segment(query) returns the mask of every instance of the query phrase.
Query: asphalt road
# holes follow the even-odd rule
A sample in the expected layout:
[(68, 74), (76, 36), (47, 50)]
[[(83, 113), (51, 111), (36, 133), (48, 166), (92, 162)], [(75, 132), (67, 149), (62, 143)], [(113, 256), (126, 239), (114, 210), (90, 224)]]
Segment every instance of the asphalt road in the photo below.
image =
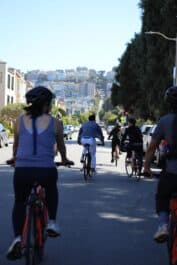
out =
[[(60, 225), (62, 234), (60, 238), (47, 240), (43, 264), (46, 265), (145, 265), (168, 265), (166, 244), (159, 245), (153, 242), (152, 238), (157, 226), (157, 219), (154, 208), (154, 197), (157, 181), (154, 179), (150, 180), (144, 179), (137, 183), (134, 179), (130, 179), (125, 175), (124, 166), (124, 154), (122, 155), (117, 168), (110, 162), (110, 142), (107, 142), (105, 147), (97, 147), (97, 173), (94, 179), (88, 183), (84, 182), (79, 162), (81, 149), (74, 140), (67, 142), (67, 149), (68, 157), (75, 161), (75, 166), (71, 168), (59, 168), (59, 178), (58, 185), (60, 197), (59, 200), (58, 221)], [(12, 183), (13, 169), (2, 164), (11, 156), (12, 146), (0, 149), (0, 242), (0, 265), (6, 265), (11, 264), (18, 265), (25, 264), (23, 259), (16, 262), (11, 262), (6, 259), (5, 253), (13, 237), (11, 218), (11, 213), (14, 199)], [(55, 160), (59, 160), (58, 156)]]

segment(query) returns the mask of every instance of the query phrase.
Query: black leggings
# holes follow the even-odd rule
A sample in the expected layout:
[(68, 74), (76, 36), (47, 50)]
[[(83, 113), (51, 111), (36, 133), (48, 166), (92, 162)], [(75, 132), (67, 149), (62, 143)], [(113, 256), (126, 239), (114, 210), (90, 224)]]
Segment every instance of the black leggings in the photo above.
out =
[(32, 187), (35, 181), (42, 185), (45, 189), (46, 195), (46, 200), (49, 214), (49, 218), (55, 220), (57, 211), (58, 203), (58, 192), (57, 185), (58, 173), (56, 167), (50, 168), (24, 168), (15, 168), (13, 185), (14, 184), (15, 201), (12, 216), (13, 227), (15, 236), (17, 236), (21, 234), (25, 217), (25, 203), (30, 193)]
[(112, 140), (112, 150), (111, 155), (112, 153), (112, 159), (116, 148), (116, 146), (120, 147), (120, 140)]
[(177, 193), (177, 175), (175, 174), (168, 173), (162, 172), (157, 186), (156, 199), (156, 212), (158, 213), (162, 211), (165, 211), (169, 212), (169, 204), (172, 193)]

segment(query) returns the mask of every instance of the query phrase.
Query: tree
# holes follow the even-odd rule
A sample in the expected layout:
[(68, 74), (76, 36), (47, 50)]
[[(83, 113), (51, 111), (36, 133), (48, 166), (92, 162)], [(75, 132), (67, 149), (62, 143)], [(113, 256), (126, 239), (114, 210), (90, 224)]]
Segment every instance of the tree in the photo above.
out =
[(24, 104), (20, 103), (17, 103), (13, 104), (9, 104), (1, 109), (0, 111), (0, 115), (3, 120), (8, 121), (12, 121), (14, 122), (19, 115), (23, 113), (23, 110)]
[(124, 53), (120, 59), (119, 64), (115, 69), (116, 73), (115, 77), (117, 83), (120, 83), (120, 87), (116, 89), (113, 85), (111, 98), (113, 106), (122, 105), (127, 110), (129, 110), (139, 117), (147, 119), (148, 118), (155, 120), (163, 113), (164, 113), (165, 107), (163, 98), (165, 89), (171, 85), (172, 85), (172, 72), (174, 64), (175, 52), (175, 47), (174, 42), (167, 41), (158, 36), (152, 35), (145, 35), (145, 31), (156, 31), (161, 32), (170, 37), (176, 37), (176, 24), (177, 4), (176, 0), (165, 0), (167, 1), (159, 0), (141, 0), (139, 4), (142, 11), (142, 28), (140, 33), (135, 35), (135, 36), (128, 45)]

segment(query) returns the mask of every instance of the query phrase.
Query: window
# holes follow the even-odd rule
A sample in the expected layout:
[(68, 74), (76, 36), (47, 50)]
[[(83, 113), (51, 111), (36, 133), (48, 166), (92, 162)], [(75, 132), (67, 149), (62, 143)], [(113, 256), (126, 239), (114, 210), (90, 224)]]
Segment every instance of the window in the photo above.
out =
[(14, 77), (12, 77), (11, 89), (14, 90)]
[(0, 83), (4, 82), (3, 81), (3, 74), (4, 73), (0, 72)]
[(11, 96), (11, 104), (13, 104), (13, 96)]
[(8, 74), (8, 87), (10, 90), (10, 74)]
[(7, 99), (7, 104), (11, 103), (10, 102), (10, 96), (8, 94)]

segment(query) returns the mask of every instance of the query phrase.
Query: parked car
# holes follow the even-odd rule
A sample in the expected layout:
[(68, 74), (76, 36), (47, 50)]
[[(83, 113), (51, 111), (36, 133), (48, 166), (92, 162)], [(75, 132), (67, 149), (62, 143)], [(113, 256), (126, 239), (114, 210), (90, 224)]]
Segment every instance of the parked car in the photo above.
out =
[(72, 136), (73, 132), (68, 125), (64, 125), (63, 129), (64, 139), (69, 140), (67, 139), (72, 139)]
[(5, 128), (1, 122), (0, 124), (0, 148), (4, 146), (8, 146), (9, 142), (7, 130)]
[(106, 130), (108, 135), (109, 135), (112, 130), (115, 126), (113, 125), (108, 125)]
[(165, 140), (161, 140), (161, 141), (158, 148), (156, 150), (155, 155), (155, 159), (154, 161), (157, 166), (161, 168), (162, 166), (162, 164), (164, 160), (163, 161), (164, 156), (164, 152), (167, 145), (167, 141)]
[(68, 128), (69, 130), (70, 128), (71, 132), (74, 132), (74, 126), (72, 125), (66, 125)]
[(152, 135), (154, 132), (157, 126), (157, 124), (154, 124), (149, 130), (147, 134), (147, 139), (145, 144), (146, 144), (145, 148), (145, 152), (146, 152), (151, 141)]
[(147, 124), (143, 124), (140, 129), (141, 129), (141, 131), (143, 135), (143, 152), (145, 153), (147, 149), (149, 142), (147, 141), (151, 140), (147, 137), (149, 137), (149, 133), (151, 129), (153, 126), (154, 125)]

